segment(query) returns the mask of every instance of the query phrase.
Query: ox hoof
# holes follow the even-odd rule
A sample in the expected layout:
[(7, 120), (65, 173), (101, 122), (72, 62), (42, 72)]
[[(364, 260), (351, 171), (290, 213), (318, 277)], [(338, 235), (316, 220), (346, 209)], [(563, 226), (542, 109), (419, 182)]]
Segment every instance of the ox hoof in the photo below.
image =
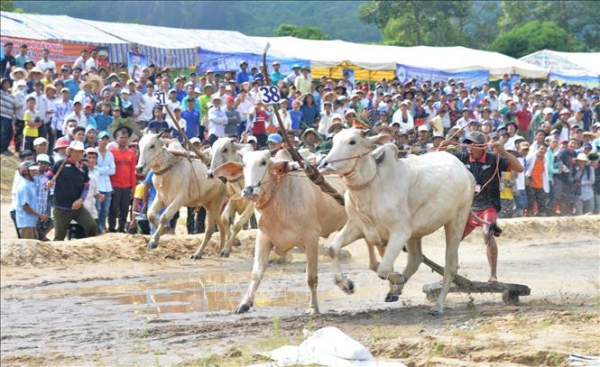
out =
[(224, 250), (222, 252), (221, 250), (220, 256), (223, 257), (227, 258), (231, 255), (230, 254), (228, 251)]
[(157, 248), (158, 244), (156, 241), (152, 240), (148, 243), (147, 247), (148, 249), (152, 250), (156, 248)]
[(306, 315), (315, 315), (319, 314), (319, 312), (318, 308), (310, 306), (305, 312)]
[(240, 239), (236, 238), (233, 241), (232, 245), (237, 247), (241, 246), (241, 242)]
[(200, 254), (196, 254), (196, 253), (192, 255), (191, 254), (190, 259), (197, 260), (202, 259), (202, 255)]
[(440, 311), (436, 306), (435, 308), (431, 308), (428, 312), (429, 315), (434, 317), (438, 317), (442, 315), (443, 315), (443, 311)]
[(337, 283), (338, 287), (344, 292), (349, 295), (353, 294), (355, 290), (355, 289), (354, 285), (352, 281), (348, 279), (345, 279), (340, 282)]
[(240, 314), (245, 313), (249, 311), (251, 306), (249, 304), (243, 303), (245, 304), (241, 304), (236, 308), (235, 312), (236, 314)]
[(398, 294), (388, 293), (386, 296), (384, 301), (387, 302), (395, 302), (399, 301), (399, 296)]

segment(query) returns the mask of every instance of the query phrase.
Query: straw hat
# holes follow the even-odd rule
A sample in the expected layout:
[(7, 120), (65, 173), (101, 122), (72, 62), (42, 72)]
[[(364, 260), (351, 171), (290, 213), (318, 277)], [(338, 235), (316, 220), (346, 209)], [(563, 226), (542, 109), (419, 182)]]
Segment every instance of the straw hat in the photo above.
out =
[(36, 67), (34, 67), (29, 71), (27, 75), (27, 79), (31, 79), (31, 75), (35, 73), (40, 74), (40, 76), (43, 76), (43, 73), (40, 69)]
[(15, 76), (15, 74), (20, 72), (21, 73), (25, 76), (26, 72), (23, 68), (19, 67), (15, 68), (14, 68), (10, 74), (10, 78), (12, 79), (16, 79)]
[(587, 154), (583, 153), (579, 153), (576, 158), (575, 160), (578, 161), (582, 161), (589, 165), (590, 161), (590, 160)]

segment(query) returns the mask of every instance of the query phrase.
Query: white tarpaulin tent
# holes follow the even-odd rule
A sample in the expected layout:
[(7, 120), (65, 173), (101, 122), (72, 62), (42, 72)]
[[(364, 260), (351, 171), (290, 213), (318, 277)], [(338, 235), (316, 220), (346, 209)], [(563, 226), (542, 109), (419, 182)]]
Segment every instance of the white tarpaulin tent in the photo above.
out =
[(199, 49), (220, 53), (250, 53), (261, 54), (264, 48), (264, 44), (258, 44), (249, 37), (237, 31), (205, 30), (174, 28), (133, 24), (102, 22), (101, 21), (80, 20), (91, 26), (120, 38), (130, 43), (138, 44), (138, 52), (148, 56), (150, 61), (160, 67), (170, 66), (180, 68), (198, 65), (198, 59)]
[(401, 64), (452, 72), (483, 69), (489, 71), (492, 79), (501, 78), (504, 73), (513, 73), (520, 74), (522, 78), (546, 78), (549, 70), (497, 53), (460, 47), (430, 47), (426, 46), (408, 47), (403, 47), (359, 44), (336, 40), (326, 41), (305, 40), (292, 37), (250, 37), (263, 43), (270, 42), (273, 48), (292, 57), (302, 57), (310, 60), (312, 68), (332, 68), (344, 61), (364, 69), (373, 70), (396, 70), (396, 64)]
[(551, 70), (549, 76), (550, 81), (556, 81), (560, 83), (572, 83), (584, 85), (588, 87), (595, 87), (600, 86), (600, 52), (594, 53), (573, 53), (548, 50), (542, 50), (523, 57), (519, 60)]
[[(127, 42), (120, 39), (86, 24), (78, 19), (60, 15), (47, 15), (27, 14), (7, 12), (1, 12), (0, 15), (2, 27), (0, 27), (2, 36), (16, 37), (37, 40), (51, 40), (79, 44), (102, 46), (107, 47), (112, 51), (119, 47), (127, 48)], [(116, 62), (126, 61), (115, 59), (111, 54), (111, 61)]]

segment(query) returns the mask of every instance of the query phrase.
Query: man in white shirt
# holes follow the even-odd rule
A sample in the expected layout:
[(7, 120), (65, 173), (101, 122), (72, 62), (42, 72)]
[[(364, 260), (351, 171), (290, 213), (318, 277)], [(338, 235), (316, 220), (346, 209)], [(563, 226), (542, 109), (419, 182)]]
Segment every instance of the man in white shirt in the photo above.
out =
[(75, 101), (73, 104), (73, 112), (66, 116), (64, 120), (63, 129), (63, 136), (68, 134), (65, 130), (66, 126), (66, 121), (73, 120), (77, 122), (77, 126), (87, 127), (87, 116), (83, 112), (81, 102)]
[(83, 71), (86, 70), (86, 61), (87, 61), (89, 57), (89, 53), (87, 49), (83, 49), (80, 54), (82, 55), (78, 58), (77, 58), (73, 65), (73, 69), (78, 68), (79, 68)]
[(40, 69), (43, 73), (44, 72), (48, 69), (53, 69), (51, 70), (56, 71), (56, 65), (54, 61), (50, 60), (49, 59), (49, 55), (50, 51), (48, 49), (44, 49), (42, 52), (42, 59), (41, 59), (36, 63), (36, 67)]
[(500, 109), (499, 108), (500, 103), (497, 96), (497, 92), (495, 88), (490, 88), (489, 93), (489, 97), (488, 95), (487, 99), (489, 102), (489, 107), (492, 111), (496, 111)]
[(96, 49), (93, 49), (90, 53), (90, 57), (86, 60), (85, 65), (85, 70), (89, 70), (92, 69), (96, 70), (98, 69), (98, 65), (96, 60), (98, 52)]
[(498, 98), (499, 104), (499, 109), (501, 109), (505, 107), (508, 100), (511, 99), (512, 99), (510, 91), (508, 86), (504, 86), (502, 92)]
[(27, 98), (31, 97), (35, 98), (36, 102), (36, 108), (39, 112), (44, 124), (40, 130), (40, 135), (45, 136), (47, 124), (51, 121), (52, 116), (54, 112), (53, 108), (53, 104), (48, 100), (46, 96), (43, 92), (44, 87), (42, 82), (36, 82), (34, 88), (34, 92), (30, 93)]
[(408, 109), (408, 101), (402, 101), (399, 106), (400, 108), (393, 114), (392, 123), (398, 123), (402, 132), (407, 133), (414, 128), (414, 121), (412, 115)]
[(154, 95), (154, 85), (148, 84), (146, 91), (146, 94), (143, 94), (140, 100), (140, 114), (138, 120), (140, 124), (141, 128), (145, 128), (149, 121), (153, 119), (153, 112), (155, 105), (156, 101)]
[(324, 111), (321, 115), (321, 117), (318, 128), (318, 132), (323, 135), (326, 136), (330, 127), (332, 123), (331, 121), (332, 119), (333, 114), (332, 109), (332, 102), (326, 100), (323, 104)]
[(221, 107), (221, 97), (217, 96), (212, 98), (212, 107), (208, 110), (209, 130), (209, 140), (213, 143), (220, 138), (225, 137), (225, 125), (227, 124), (228, 120), (227, 116), (225, 112)]
[(247, 122), (253, 120), (254, 106), (253, 98), (249, 96), (246, 90), (242, 89), (239, 94), (236, 100), (236, 108), (240, 115), (241, 119), (240, 123), (238, 126), (238, 136), (245, 130), (247, 126)]

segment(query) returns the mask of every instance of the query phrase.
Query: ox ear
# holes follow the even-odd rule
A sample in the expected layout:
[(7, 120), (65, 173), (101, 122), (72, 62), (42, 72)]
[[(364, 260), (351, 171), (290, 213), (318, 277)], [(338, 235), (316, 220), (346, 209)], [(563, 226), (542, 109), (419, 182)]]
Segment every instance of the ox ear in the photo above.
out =
[(290, 162), (286, 161), (273, 161), (271, 165), (270, 170), (272, 174), (277, 175), (283, 175), (293, 170), (289, 165)]
[(365, 138), (367, 137), (371, 134), (372, 130), (370, 129), (361, 129), (360, 132), (362, 137)]
[(237, 150), (239, 151), (243, 149), (247, 150), (252, 147), (251, 146), (250, 144), (244, 144), (238, 143), (232, 140), (233, 147)]
[(382, 145), (390, 141), (391, 137), (389, 134), (384, 133), (380, 133), (380, 134), (370, 137), (367, 138), (372, 146), (374, 144), (377, 145)]
[(214, 177), (220, 178), (221, 177), (225, 178), (228, 181), (233, 181), (239, 178), (243, 175), (243, 165), (238, 162), (228, 162), (223, 164), (216, 168), (213, 172)]

